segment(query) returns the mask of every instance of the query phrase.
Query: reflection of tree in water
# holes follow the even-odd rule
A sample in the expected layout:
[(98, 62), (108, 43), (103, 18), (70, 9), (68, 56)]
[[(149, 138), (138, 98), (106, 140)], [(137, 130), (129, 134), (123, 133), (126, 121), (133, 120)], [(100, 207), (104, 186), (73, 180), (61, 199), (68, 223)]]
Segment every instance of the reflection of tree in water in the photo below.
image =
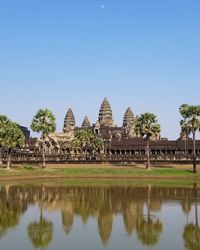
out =
[(9, 185), (5, 185), (7, 186), (1, 187), (1, 191), (0, 210), (0, 238), (4, 237), (10, 228), (11, 229), (15, 227), (19, 224), (21, 216), (26, 209), (26, 204), (17, 203), (13, 201), (13, 197), (10, 196), (10, 189)]
[(52, 239), (53, 235), (53, 226), (52, 222), (47, 221), (45, 218), (41, 217), (40, 216), (40, 220), (38, 222), (36, 221), (29, 224), (28, 229), (28, 235), (32, 243), (35, 248), (47, 248)]
[(194, 184), (194, 188), (195, 206), (195, 223), (190, 223), (185, 226), (183, 234), (184, 244), (185, 244), (185, 248), (189, 250), (199, 250), (200, 248), (200, 229), (198, 223), (198, 214), (197, 197), (197, 188), (196, 184)]
[(151, 203), (151, 187), (152, 186), (148, 185), (148, 190), (147, 195), (148, 193), (147, 202), (147, 214), (146, 219), (144, 215), (142, 217), (138, 217), (137, 220), (136, 228), (138, 237), (144, 245), (150, 246), (154, 246), (155, 245), (159, 242), (160, 236), (162, 232), (163, 228), (162, 224), (159, 219), (154, 216), (153, 217), (150, 213)]
[(191, 224), (187, 224), (185, 227), (183, 235), (185, 246), (186, 249), (193, 250), (199, 250), (200, 248), (200, 231), (199, 227), (192, 223)]
[(46, 220), (43, 216), (43, 201), (45, 201), (47, 196), (45, 190), (44, 186), (43, 186), (41, 191), (40, 210), (40, 217), (39, 221), (35, 221), (30, 223), (27, 229), (28, 234), (30, 241), (31, 239), (32, 245), (36, 248), (40, 248), (44, 249), (48, 247), (53, 238), (53, 223), (49, 221)]
[(144, 245), (151, 246), (153, 246), (159, 242), (160, 236), (162, 232), (162, 223), (157, 219), (155, 220), (151, 218), (146, 219), (144, 218), (140, 218), (137, 223), (136, 230), (137, 228), (137, 233), (138, 237)]
[(2, 238), (6, 234), (8, 230), (13, 228), (19, 224), (20, 220), (21, 212), (20, 208), (10, 206), (9, 203), (4, 204), (0, 203), (0, 238)]

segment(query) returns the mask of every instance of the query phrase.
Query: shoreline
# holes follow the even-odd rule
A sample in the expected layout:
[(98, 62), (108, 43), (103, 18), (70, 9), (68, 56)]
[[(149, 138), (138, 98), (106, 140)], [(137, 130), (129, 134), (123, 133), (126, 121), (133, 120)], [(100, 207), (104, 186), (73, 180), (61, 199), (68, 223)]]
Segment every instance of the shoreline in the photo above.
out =
[(190, 177), (172, 176), (168, 177), (162, 176), (140, 176), (142, 177), (134, 176), (40, 176), (34, 175), (36, 176), (6, 176), (4, 177), (0, 176), (0, 182), (7, 181), (18, 181), (45, 180), (54, 180), (58, 179), (73, 180), (71, 179), (78, 180), (98, 180), (96, 179), (103, 180), (148, 180), (169, 180), (167, 181), (173, 180), (177, 180), (200, 181), (200, 177), (199, 176), (195, 177)]
[(167, 181), (173, 180), (196, 181), (200, 181), (200, 172), (196, 174), (192, 173), (192, 165), (162, 165), (152, 166), (152, 170), (147, 170), (144, 165), (110, 165), (106, 164), (102, 165), (89, 165), (81, 164), (83, 165), (72, 164), (48, 164), (46, 168), (42, 168), (38, 166), (34, 165), (15, 165), (9, 170), (5, 169), (5, 166), (1, 166), (0, 171), (0, 181), (13, 181), (50, 180), (63, 179), (69, 180), (73, 179), (78, 180), (104, 180), (124, 180), (122, 181), (131, 180), (136, 180), (140, 181), (145, 180), (162, 180)]

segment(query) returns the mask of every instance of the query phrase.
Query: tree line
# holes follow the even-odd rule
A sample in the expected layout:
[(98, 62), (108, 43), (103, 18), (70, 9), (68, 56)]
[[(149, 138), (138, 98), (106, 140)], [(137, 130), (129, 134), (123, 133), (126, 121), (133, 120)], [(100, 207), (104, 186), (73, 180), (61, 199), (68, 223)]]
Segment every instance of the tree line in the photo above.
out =
[[(7, 168), (10, 169), (12, 150), (18, 148), (22, 148), (25, 142), (25, 138), (18, 124), (10, 120), (4, 115), (0, 115), (0, 163), (2, 163), (2, 148), (6, 149), (7, 155)], [(193, 172), (196, 173), (197, 172), (196, 163), (196, 134), (200, 129), (200, 105), (192, 105), (184, 104), (180, 106), (179, 111), (182, 117), (180, 124), (182, 131), (189, 135), (192, 134), (193, 146)], [(45, 139), (52, 133), (56, 132), (56, 119), (54, 115), (50, 110), (46, 109), (40, 109), (35, 115), (32, 120), (31, 127), (32, 131), (37, 132), (41, 134), (42, 144), (42, 167), (46, 167), (45, 152)], [(161, 127), (155, 114), (146, 112), (137, 117), (136, 124), (136, 129), (142, 136), (146, 141), (146, 156), (147, 160), (146, 164), (146, 168), (149, 169), (151, 168), (150, 157), (150, 141), (153, 136), (161, 132)], [(87, 129), (83, 129), (77, 132), (73, 141), (74, 147), (78, 145), (80, 148), (84, 148), (90, 143), (95, 150), (102, 149), (103, 145), (103, 140), (100, 138), (95, 138), (93, 134)]]

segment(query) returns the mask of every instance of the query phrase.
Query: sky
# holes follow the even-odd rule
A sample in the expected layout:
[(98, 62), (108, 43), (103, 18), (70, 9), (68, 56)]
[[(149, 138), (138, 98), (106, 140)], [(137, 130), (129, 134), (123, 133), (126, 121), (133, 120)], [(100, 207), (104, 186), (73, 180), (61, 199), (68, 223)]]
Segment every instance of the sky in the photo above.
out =
[(68, 108), (71, 107), (76, 117), (77, 125), (81, 125), (83, 118), (87, 114), (92, 124), (97, 121), (99, 109), (104, 97), (108, 98), (113, 111), (113, 117), (117, 124), (121, 127), (124, 113), (127, 107), (131, 107), (135, 115), (147, 112), (155, 113), (162, 128), (161, 136), (171, 139), (178, 139), (180, 131), (179, 122), (181, 118), (179, 112), (180, 105), (184, 103), (200, 105), (200, 0), (194, 0), (150, 0), (26, 0), (0, 0), (0, 114), (5, 114), (11, 119), (22, 125), (29, 127), (32, 119), (39, 108), (46, 108), (51, 109), (57, 119), (57, 132), (62, 130), (64, 118)]

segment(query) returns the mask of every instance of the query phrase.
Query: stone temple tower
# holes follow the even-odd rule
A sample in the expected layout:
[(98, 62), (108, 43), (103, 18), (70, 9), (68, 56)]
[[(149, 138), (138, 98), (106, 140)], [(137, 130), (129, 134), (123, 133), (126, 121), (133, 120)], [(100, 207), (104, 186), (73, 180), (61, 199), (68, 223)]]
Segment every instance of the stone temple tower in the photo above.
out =
[(128, 107), (124, 115), (123, 123), (123, 127), (126, 128), (131, 128), (133, 125), (134, 127), (135, 121), (134, 115), (130, 107)]
[(134, 137), (136, 136), (135, 125), (135, 118), (133, 112), (130, 107), (128, 107), (124, 115), (123, 123), (123, 127), (129, 135), (130, 137)]
[(102, 103), (100, 109), (99, 114), (99, 118), (98, 120), (101, 127), (101, 125), (105, 126), (114, 127), (113, 117), (112, 114), (112, 110), (110, 105), (107, 99), (108, 98), (105, 98)]
[(91, 126), (90, 122), (87, 116), (85, 116), (85, 117), (82, 124), (82, 128), (90, 128)]
[(69, 108), (65, 117), (64, 122), (63, 132), (65, 133), (71, 130), (74, 130), (75, 126), (75, 118), (71, 108)]

